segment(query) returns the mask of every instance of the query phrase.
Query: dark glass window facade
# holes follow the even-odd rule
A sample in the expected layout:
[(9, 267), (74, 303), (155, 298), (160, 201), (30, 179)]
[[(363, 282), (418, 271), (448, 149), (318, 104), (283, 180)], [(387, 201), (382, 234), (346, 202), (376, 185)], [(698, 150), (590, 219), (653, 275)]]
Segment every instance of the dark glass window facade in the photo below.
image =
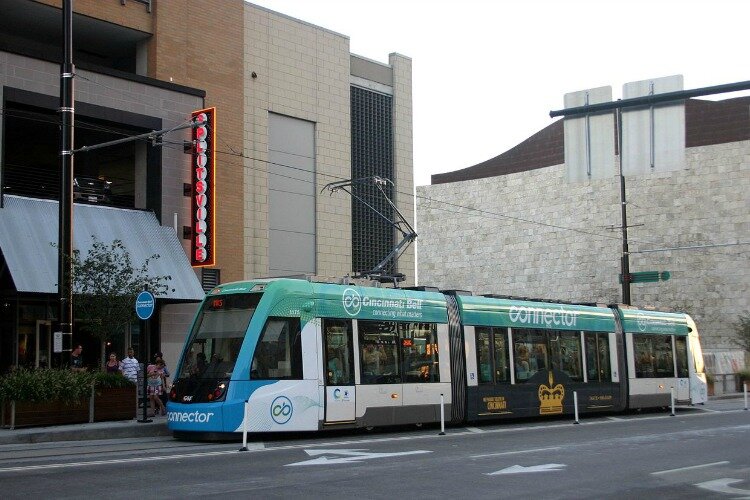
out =
[[(352, 179), (376, 176), (394, 181), (392, 96), (386, 95), (359, 87), (351, 86)], [(371, 209), (355, 199), (352, 202), (352, 262), (354, 271), (359, 272), (372, 270), (378, 263), (392, 251), (395, 245), (394, 228), (374, 211), (376, 210), (393, 221), (393, 211), (375, 186), (369, 184), (356, 184), (352, 187), (353, 193), (371, 205)], [(391, 185), (386, 185), (385, 191), (391, 199), (395, 196)], [(392, 264), (382, 271), (386, 273), (397, 272)]]

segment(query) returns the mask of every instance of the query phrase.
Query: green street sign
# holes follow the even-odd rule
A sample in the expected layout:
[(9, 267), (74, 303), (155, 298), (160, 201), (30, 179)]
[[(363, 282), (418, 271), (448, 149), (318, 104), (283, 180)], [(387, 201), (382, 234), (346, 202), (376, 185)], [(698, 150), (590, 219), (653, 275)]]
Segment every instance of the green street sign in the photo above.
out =
[[(647, 271), (645, 272), (637, 272), (629, 274), (630, 279), (630, 283), (640, 283), (653, 282), (666, 281), (670, 279), (671, 275), (669, 271)], [(619, 276), (619, 282), (623, 283), (622, 273)]]

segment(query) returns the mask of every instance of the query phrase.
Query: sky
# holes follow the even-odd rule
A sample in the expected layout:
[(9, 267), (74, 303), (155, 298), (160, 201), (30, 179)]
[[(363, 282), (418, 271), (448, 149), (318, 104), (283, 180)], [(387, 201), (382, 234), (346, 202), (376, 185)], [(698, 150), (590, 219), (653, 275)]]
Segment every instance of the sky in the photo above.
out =
[[(744, 0), (458, 0), (255, 0), (250, 2), (350, 37), (350, 52), (385, 64), (393, 51), (412, 58), (414, 173), (416, 186), (430, 184), (430, 175), (473, 166), (505, 152), (553, 122), (548, 112), (562, 108), (565, 93), (611, 85), (614, 100), (621, 97), (623, 83), (679, 74), (684, 76), (685, 90), (750, 80), (746, 51), (750, 1)], [(735, 93), (711, 97), (718, 100), (746, 94)]]

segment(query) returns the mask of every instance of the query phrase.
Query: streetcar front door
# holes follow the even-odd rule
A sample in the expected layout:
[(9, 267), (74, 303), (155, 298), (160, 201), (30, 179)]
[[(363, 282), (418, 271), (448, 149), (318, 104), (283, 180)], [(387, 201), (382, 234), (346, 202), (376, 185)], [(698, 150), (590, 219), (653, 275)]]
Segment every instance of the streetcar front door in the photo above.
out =
[(351, 422), (355, 421), (356, 400), (354, 372), (355, 373), (353, 350), (353, 333), (351, 320), (329, 319), (323, 319), (323, 326), (325, 391), (325, 422), (330, 423)]

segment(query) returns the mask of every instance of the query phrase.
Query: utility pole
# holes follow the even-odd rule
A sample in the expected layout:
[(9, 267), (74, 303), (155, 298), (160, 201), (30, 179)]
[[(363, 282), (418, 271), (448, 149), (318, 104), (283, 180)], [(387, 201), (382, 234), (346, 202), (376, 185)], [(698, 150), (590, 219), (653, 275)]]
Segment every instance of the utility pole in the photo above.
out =
[(683, 102), (687, 99), (695, 97), (747, 90), (750, 90), (750, 80), (733, 83), (687, 90), (669, 92), (594, 104), (586, 104), (581, 106), (559, 110), (550, 111), (549, 116), (553, 118), (561, 116), (566, 117), (574, 117), (602, 111), (615, 110), (615, 117), (617, 125), (617, 132), (618, 152), (620, 159), (619, 165), (622, 241), (621, 269), (622, 275), (622, 303), (631, 305), (631, 276), (629, 270), (629, 254), (627, 226), (627, 214), (625, 192), (625, 179), (623, 173), (623, 153), (622, 110), (662, 104)]
[(623, 173), (623, 156), (622, 108), (617, 108), (615, 112), (616, 113), (617, 133), (619, 161), (619, 170), (621, 213), (622, 247), (621, 264), (622, 286), (622, 304), (631, 305), (631, 278), (629, 270), (629, 253), (627, 225), (627, 207), (626, 200), (625, 179)]
[[(63, 0), (63, 60), (61, 66), (60, 91), (61, 147), (60, 153), (61, 159), (59, 213), (58, 270), (59, 320), (63, 341), (63, 352), (70, 353), (72, 346), (72, 302), (73, 204), (73, 167), (74, 123), (74, 67), (72, 61), (72, 9), (73, 0)], [(68, 353), (63, 358), (63, 363), (68, 364)]]

